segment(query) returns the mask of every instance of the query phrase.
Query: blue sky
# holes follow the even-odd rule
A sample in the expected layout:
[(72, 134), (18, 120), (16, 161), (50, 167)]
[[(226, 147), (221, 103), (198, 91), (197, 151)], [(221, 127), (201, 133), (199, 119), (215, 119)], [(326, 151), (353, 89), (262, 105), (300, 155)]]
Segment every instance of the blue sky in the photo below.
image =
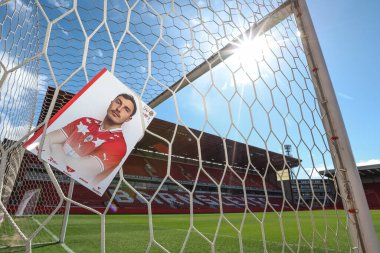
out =
[[(309, 8), (336, 93), (351, 144), (355, 159), (358, 165), (376, 164), (380, 163), (380, 157), (379, 104), (378, 97), (380, 93), (378, 63), (380, 39), (380, 20), (376, 18), (380, 7), (380, 3), (376, 1), (370, 1), (365, 4), (359, 4), (354, 1), (308, 1)], [(186, 125), (222, 136), (242, 141), (241, 134), (245, 139), (244, 127), (251, 122), (244, 120), (240, 121), (239, 132), (233, 130), (228, 132), (230, 126), (233, 120), (225, 123), (223, 115), (229, 111), (222, 99), (212, 101), (218, 105), (212, 108), (206, 106), (209, 120), (219, 127), (210, 129), (204, 121), (196, 118), (204, 118), (205, 113), (202, 97), (198, 95), (189, 97), (180, 92), (177, 98), (180, 102), (179, 109), (181, 120)], [(320, 152), (309, 151), (311, 145), (306, 144), (298, 147), (299, 154), (293, 149), (293, 155), (302, 159), (305, 171), (315, 177), (317, 173), (312, 172), (312, 166), (320, 171), (324, 167), (328, 169), (332, 168), (332, 161), (325, 157), (325, 162)], [(162, 118), (176, 122), (173, 117), (176, 113), (171, 102), (167, 101), (157, 109)], [(270, 150), (281, 152), (281, 145), (271, 137), (266, 142)], [(250, 136), (247, 140), (249, 144), (265, 148), (265, 144), (261, 140)], [(195, 83), (196, 91), (187, 89), (187, 92), (205, 95), (207, 90), (207, 84), (203, 92)], [(216, 77), (226, 78), (227, 71), (220, 71)], [(258, 128), (269, 129), (263, 119)], [(243, 109), (237, 114), (247, 115), (243, 107), (238, 107)], [(206, 105), (208, 97), (214, 97), (211, 92), (206, 95)], [(203, 77), (204, 83), (209, 83), (208, 77)], [(262, 113), (255, 118), (262, 118)], [(282, 131), (276, 128), (277, 133)], [(305, 177), (304, 171), (300, 173)], [(277, 123), (281, 121), (272, 120)]]
[(380, 2), (375, 0), (360, 2), (352, 0), (337, 0), (333, 1), (325, 0), (312, 1), (308, 0), (308, 5), (320, 43), (338, 99), (355, 158), (357, 163), (364, 162), (370, 160), (376, 160), (380, 163), (380, 79), (379, 63), (380, 51), (380, 20), (378, 16), (380, 9)]
[[(312, 142), (310, 129), (314, 126), (308, 126), (305, 122), (311, 122), (314, 117), (318, 118), (317, 106), (313, 101), (315, 95), (303, 64), (306, 60), (296, 47), (300, 44), (295, 29), (289, 24), (290, 34), (286, 34), (287, 39), (276, 44), (276, 32), (266, 41), (271, 44), (271, 50), (259, 47), (259, 52), (240, 52), (194, 82), (187, 88), (177, 94), (176, 101), (172, 98), (157, 108), (157, 117), (211, 133), (282, 153), (283, 143), (298, 146), (299, 153), (293, 148), (293, 155), (302, 159), (305, 168), (331, 166), (331, 159), (323, 155), (326, 146), (319, 132), (321, 124), (316, 121), (313, 135), (318, 137)], [(115, 75), (141, 95), (146, 102), (177, 80), (186, 72), (192, 69), (223, 45), (249, 27), (247, 20), (238, 15), (232, 0), (226, 6), (214, 1), (212, 8), (220, 10), (228, 6), (228, 11), (236, 14), (230, 17), (224, 12), (210, 13), (206, 1), (194, 1), (200, 12), (188, 5), (176, 6), (176, 14), (164, 18), (164, 34), (152, 53), (150, 62), (146, 52), (154, 47), (159, 35), (160, 20), (156, 13), (166, 13), (173, 6), (154, 3), (150, 6), (138, 1), (131, 16), (130, 30), (134, 36), (126, 34), (118, 52), (115, 68)], [(380, 162), (380, 143), (378, 103), (379, 85), (378, 57), (380, 53), (380, 23), (376, 17), (380, 9), (380, 3), (372, 0), (363, 5), (353, 1), (320, 1), (307, 1), (341, 108), (356, 160), (360, 164)], [(80, 1), (78, 10), (86, 35), (82, 31), (76, 15), (72, 13), (54, 24), (49, 43), (48, 56), (55, 75), (55, 82), (48, 70), (46, 58), (40, 57), (41, 70), (38, 78), (41, 84), (38, 91), (42, 97), (47, 85), (60, 85), (82, 65), (84, 37), (91, 35), (100, 23), (102, 15), (102, 5), (94, 2), (97, 8), (90, 11), (90, 2)], [(82, 69), (61, 89), (76, 92), (103, 67), (112, 68), (113, 47), (104, 24), (91, 39), (86, 60), (86, 74)], [(121, 1), (109, 2), (109, 27), (115, 47), (121, 39), (126, 25), (123, 14), (127, 9)], [(48, 18), (52, 20), (67, 12), (72, 6), (68, 0), (48, 0), (42, 2)], [(18, 10), (25, 14), (33, 13), (32, 6), (22, 6), (23, 0), (10, 3), (9, 11)], [(297, 96), (288, 100), (294, 114), (287, 118), (284, 97), (289, 91), (289, 86), (298, 86), (290, 92)], [(297, 55), (295, 62), (276, 61), (274, 55)], [(311, 108), (297, 106), (303, 102), (296, 100), (303, 95), (307, 97)], [(276, 69), (279, 65), (285, 69), (280, 76), (271, 74), (270, 68)], [(40, 14), (40, 32), (42, 37), (47, 23)], [(22, 124), (8, 119), (9, 126), (26, 128)], [(250, 17), (250, 9), (240, 5), (243, 14)], [(302, 114), (305, 119), (298, 131), (296, 126)], [(293, 78), (301, 80), (297, 85), (287, 82)], [(255, 65), (250, 63), (261, 60), (264, 54), (266, 61)], [(272, 110), (272, 96), (276, 99), (276, 110)], [(292, 73), (287, 64), (292, 67), (297, 66), (298, 72)], [(13, 53), (2, 59), (14, 59)], [(147, 71), (151, 62), (151, 71), (151, 79)], [(252, 85), (252, 80), (263, 76)], [(256, 96), (260, 100), (252, 105)], [(273, 84), (279, 86), (271, 91)], [(288, 51), (281, 50), (285, 45)], [(314, 141), (318, 148), (312, 146)], [(303, 93), (301, 87), (308, 92)]]

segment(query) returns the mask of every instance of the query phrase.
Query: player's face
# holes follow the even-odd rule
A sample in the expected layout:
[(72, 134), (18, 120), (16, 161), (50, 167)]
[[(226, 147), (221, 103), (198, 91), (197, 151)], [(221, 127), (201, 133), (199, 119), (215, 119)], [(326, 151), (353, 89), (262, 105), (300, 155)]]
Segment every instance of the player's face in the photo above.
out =
[(129, 100), (128, 100), (121, 96), (118, 96), (113, 100), (108, 108), (107, 113), (107, 117), (115, 124), (121, 124), (131, 119), (131, 115), (134, 109), (134, 107), (133, 103)]

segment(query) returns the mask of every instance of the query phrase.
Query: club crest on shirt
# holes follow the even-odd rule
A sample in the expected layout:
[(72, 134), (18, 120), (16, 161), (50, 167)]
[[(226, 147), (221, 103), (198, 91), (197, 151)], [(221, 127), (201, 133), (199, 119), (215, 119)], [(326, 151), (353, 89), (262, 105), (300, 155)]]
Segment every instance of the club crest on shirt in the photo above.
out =
[(88, 135), (84, 140), (85, 143), (93, 140), (94, 136), (92, 135)]

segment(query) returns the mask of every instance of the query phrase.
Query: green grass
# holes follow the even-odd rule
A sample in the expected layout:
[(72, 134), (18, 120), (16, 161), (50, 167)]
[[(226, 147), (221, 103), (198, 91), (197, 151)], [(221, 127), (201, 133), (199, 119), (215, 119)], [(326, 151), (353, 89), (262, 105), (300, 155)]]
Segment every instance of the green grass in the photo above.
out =
[[(239, 252), (239, 240), (238, 233), (235, 228), (241, 231), (244, 252), (264, 252), (263, 239), (264, 235), (268, 252), (286, 252), (297, 251), (299, 246), (299, 252), (325, 252), (349, 252), (349, 238), (345, 229), (345, 218), (343, 210), (336, 213), (332, 211), (318, 211), (308, 212), (298, 212), (298, 219), (294, 212), (284, 212), (281, 220), (277, 213), (259, 213), (246, 215), (239, 213), (225, 214), (224, 218), (217, 214), (200, 214), (194, 215), (194, 226), (202, 235), (193, 230), (189, 235), (184, 252), (211, 252), (211, 246), (208, 241), (214, 241), (216, 232), (215, 252)], [(107, 215), (106, 220), (106, 252), (145, 252), (149, 244), (149, 221), (147, 215)], [(70, 215), (69, 222), (65, 243), (70, 249), (76, 252), (100, 252), (100, 217), (95, 215)], [(190, 224), (190, 215), (154, 215), (152, 219), (154, 230), (154, 240), (171, 252), (179, 252), (185, 240)], [(21, 243), (16, 232), (9, 224), (5, 223), (0, 229), (0, 245), (16, 245)], [(31, 217), (15, 219), (17, 223), (28, 236), (38, 227), (36, 220), (41, 222), (47, 217), (41, 216), (35, 216), (33, 221)], [(33, 252), (66, 252), (62, 245), (56, 244), (33, 246)], [(63, 216), (55, 216), (47, 226), (48, 230), (59, 236)], [(40, 242), (55, 241), (46, 230), (41, 230), (34, 242)], [(376, 231), (380, 232), (380, 215), (380, 211), (372, 211)], [(0, 252), (21, 252), (26, 251), (24, 247), (1, 248)], [(151, 252), (163, 252), (154, 242), (151, 247)], [(285, 236), (281, 234), (281, 228), (284, 232)], [(302, 237), (298, 232), (302, 230)], [(283, 237), (286, 241), (283, 244)]]

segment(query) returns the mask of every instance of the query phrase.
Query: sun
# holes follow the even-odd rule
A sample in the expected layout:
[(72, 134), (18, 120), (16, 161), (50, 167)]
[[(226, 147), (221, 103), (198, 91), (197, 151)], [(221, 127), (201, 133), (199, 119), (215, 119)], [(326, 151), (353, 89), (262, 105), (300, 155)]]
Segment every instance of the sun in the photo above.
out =
[(251, 64), (252, 64), (252, 61), (262, 61), (264, 57), (265, 52), (268, 48), (268, 45), (265, 39), (261, 36), (253, 38), (246, 38), (240, 41), (236, 46), (235, 53), (239, 60), (242, 65)]
[(261, 76), (265, 75), (266, 71), (267, 71), (265, 66), (261, 66), (260, 62), (265, 61), (266, 56), (268, 53), (269, 48), (268, 41), (262, 36), (258, 36), (253, 38), (248, 36), (241, 39), (236, 43), (234, 43), (233, 56), (228, 60), (228, 64), (234, 73), (234, 81), (239, 87), (252, 84), (252, 82)]

